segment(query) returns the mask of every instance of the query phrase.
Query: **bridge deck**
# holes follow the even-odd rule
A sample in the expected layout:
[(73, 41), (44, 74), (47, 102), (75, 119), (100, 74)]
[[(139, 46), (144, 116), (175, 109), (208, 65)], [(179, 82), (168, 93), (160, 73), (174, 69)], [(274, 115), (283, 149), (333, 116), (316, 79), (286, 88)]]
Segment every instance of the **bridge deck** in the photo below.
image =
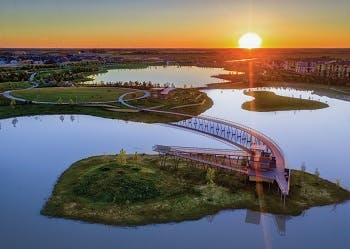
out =
[[(288, 181), (285, 180), (289, 178), (289, 171), (285, 171), (281, 172), (279, 169), (257, 170), (251, 168), (238, 166), (232, 164), (230, 158), (233, 157), (237, 158), (237, 161), (240, 158), (246, 158), (252, 155), (248, 152), (240, 150), (227, 150), (219, 149), (201, 148), (187, 147), (171, 146), (157, 145), (153, 147), (153, 150), (162, 154), (170, 155), (203, 163), (208, 164), (213, 166), (230, 170), (242, 173), (259, 179), (275, 180), (281, 190), (282, 193), (288, 192)], [(209, 156), (214, 156), (214, 160)], [(218, 157), (222, 160), (217, 160)]]
[(240, 150), (220, 149), (205, 148), (189, 147), (170, 146), (158, 145), (157, 145), (153, 148), (158, 152), (167, 153), (182, 152), (180, 153), (203, 154), (217, 155), (226, 156), (232, 156), (249, 157), (250, 153)]

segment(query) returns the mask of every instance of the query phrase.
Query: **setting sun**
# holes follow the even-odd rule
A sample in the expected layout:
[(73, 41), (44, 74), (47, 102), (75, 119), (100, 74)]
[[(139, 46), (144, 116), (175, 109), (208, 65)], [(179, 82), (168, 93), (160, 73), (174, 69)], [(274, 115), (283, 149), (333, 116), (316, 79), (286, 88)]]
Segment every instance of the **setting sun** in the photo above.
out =
[(261, 47), (262, 40), (260, 36), (258, 34), (254, 33), (247, 33), (240, 37), (238, 44), (239, 43), (239, 48), (244, 48), (248, 49), (259, 48)]

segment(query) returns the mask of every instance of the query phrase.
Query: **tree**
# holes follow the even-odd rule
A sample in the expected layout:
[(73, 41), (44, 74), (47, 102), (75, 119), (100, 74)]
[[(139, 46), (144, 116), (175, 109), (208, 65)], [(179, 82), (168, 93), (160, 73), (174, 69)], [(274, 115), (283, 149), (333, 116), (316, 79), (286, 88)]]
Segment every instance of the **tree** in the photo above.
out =
[(59, 103), (59, 105), (63, 103), (62, 98), (60, 97), (57, 102), (58, 105)]
[(340, 182), (341, 182), (339, 178), (338, 177), (335, 181), (336, 186), (339, 187), (340, 187)]
[(118, 155), (118, 163), (121, 165), (125, 165), (127, 162), (127, 157), (126, 153), (124, 149), (121, 149)]
[(315, 174), (318, 178), (320, 175), (318, 168), (317, 169), (316, 167), (314, 175)]
[(303, 162), (301, 166), (301, 171), (304, 172), (306, 171), (306, 166), (304, 162)]
[(11, 99), (10, 104), (10, 105), (13, 109), (14, 107), (15, 109), (16, 101), (15, 99)]
[(110, 161), (110, 157), (109, 159), (108, 155), (104, 155), (103, 158), (103, 160), (104, 164), (108, 164)]
[(133, 157), (133, 159), (134, 163), (138, 164), (142, 161), (141, 160), (140, 156), (136, 151)]
[(215, 170), (213, 168), (209, 167), (206, 174), (206, 178), (208, 182), (207, 182), (210, 187), (214, 187), (215, 185), (214, 178), (215, 180)]

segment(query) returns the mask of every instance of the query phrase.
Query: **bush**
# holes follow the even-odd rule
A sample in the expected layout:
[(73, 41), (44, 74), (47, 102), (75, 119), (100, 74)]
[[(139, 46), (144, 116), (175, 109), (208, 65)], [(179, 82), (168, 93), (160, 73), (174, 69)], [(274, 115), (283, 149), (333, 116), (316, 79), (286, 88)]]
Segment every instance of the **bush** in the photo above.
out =
[[(129, 172), (130, 167), (126, 168), (117, 168), (116, 174), (111, 174), (111, 167), (107, 166), (102, 166), (101, 168), (87, 176), (83, 176), (80, 181), (73, 186), (73, 193), (79, 196), (84, 197), (92, 201), (96, 202), (117, 203), (136, 202), (151, 199), (161, 195), (157, 187), (154, 181), (141, 176), (135, 175)], [(139, 168), (134, 165), (131, 169), (139, 170)]]

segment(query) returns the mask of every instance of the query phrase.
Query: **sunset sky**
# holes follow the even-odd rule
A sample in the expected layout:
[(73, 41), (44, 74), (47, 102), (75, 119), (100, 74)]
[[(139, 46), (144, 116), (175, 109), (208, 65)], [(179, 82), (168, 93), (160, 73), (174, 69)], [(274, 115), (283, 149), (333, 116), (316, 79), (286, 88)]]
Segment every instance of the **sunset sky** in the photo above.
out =
[(350, 0), (296, 0), (292, 1), (282, 0), (185, 0), (97, 0), (1, 0), (0, 7), (0, 47), (141, 47), (153, 47), (166, 48), (177, 47), (186, 48), (195, 47), (202, 48), (237, 47), (237, 43), (240, 36), (247, 32), (257, 32), (263, 39), (263, 47), (350, 47)]

